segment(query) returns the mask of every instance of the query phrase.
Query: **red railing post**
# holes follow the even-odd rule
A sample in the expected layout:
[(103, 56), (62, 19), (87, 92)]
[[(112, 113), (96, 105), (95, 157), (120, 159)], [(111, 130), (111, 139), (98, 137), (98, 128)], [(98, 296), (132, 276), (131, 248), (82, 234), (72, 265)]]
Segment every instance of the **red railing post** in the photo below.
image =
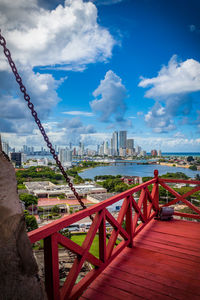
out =
[(58, 300), (60, 299), (59, 286), (59, 274), (58, 253), (58, 247), (56, 239), (53, 234), (49, 236), (47, 236), (44, 240), (44, 257), (45, 277), (45, 286), (47, 294), (49, 300)]
[(152, 192), (152, 196), (156, 210), (159, 211), (159, 181), (158, 174), (158, 170), (154, 170), (154, 178), (156, 179), (156, 183), (155, 181)]
[(105, 212), (104, 210), (102, 220), (99, 227), (99, 255), (100, 261), (101, 259), (104, 263), (106, 260), (106, 225)]
[(129, 196), (127, 196), (125, 200), (126, 201), (128, 201), (128, 206), (126, 214), (126, 230), (130, 237), (130, 242), (128, 246), (128, 247), (132, 248), (133, 246), (133, 227), (132, 210), (132, 204), (131, 197)]

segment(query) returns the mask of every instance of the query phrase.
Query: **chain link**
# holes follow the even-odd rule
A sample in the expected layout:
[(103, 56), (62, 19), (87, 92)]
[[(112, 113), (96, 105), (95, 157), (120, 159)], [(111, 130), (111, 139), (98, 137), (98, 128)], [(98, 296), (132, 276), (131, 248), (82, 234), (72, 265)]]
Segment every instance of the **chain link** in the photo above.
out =
[[(37, 112), (35, 111), (33, 103), (30, 100), (30, 96), (27, 94), (26, 89), (22, 82), (22, 79), (19, 74), (16, 67), (14, 62), (11, 57), (11, 54), (9, 50), (6, 46), (6, 42), (5, 38), (1, 35), (1, 29), (0, 32), (0, 44), (3, 48), (4, 53), (7, 59), (18, 84), (21, 91), (24, 97), (24, 99), (27, 103), (28, 108), (29, 108), (34, 119), (41, 133), (42, 134), (47, 146), (50, 150), (50, 154), (51, 153), (66, 181), (74, 195), (79, 202), (82, 208), (82, 209), (86, 209), (88, 207), (86, 207), (78, 194), (72, 184), (59, 159), (49, 139), (41, 122), (37, 115)], [(93, 220), (93, 216), (90, 216), (91, 220)]]

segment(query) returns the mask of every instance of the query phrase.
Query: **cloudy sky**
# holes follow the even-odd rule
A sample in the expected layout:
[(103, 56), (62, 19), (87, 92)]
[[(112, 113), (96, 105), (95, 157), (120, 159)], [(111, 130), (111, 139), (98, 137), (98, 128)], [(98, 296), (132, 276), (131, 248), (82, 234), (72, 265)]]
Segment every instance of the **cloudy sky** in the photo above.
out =
[[(94, 0), (90, 1), (76, 0), (14, 0), (0, 0), (0, 28), (30, 96), (49, 136), (54, 145), (67, 145), (71, 142), (76, 146), (80, 140), (87, 146), (94, 148), (104, 140), (110, 139), (113, 130), (128, 130), (128, 138), (134, 138), (136, 144), (149, 151), (153, 148), (159, 148), (164, 152), (200, 152), (200, 0)], [(37, 146), (44, 144), (18, 89), (8, 65), (0, 47), (0, 131), (4, 140), (17, 147), (27, 144)]]

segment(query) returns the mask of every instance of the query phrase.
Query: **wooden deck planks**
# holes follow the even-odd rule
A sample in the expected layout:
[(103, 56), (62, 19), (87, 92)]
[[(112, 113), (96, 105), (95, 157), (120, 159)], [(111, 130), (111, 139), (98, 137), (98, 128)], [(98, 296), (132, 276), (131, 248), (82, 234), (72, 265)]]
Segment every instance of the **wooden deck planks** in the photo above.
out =
[(190, 222), (175, 220), (166, 222), (152, 220), (134, 240), (134, 248), (125, 248), (122, 253), (118, 256), (90, 286), (82, 295), (81, 299), (106, 299), (177, 299), (181, 300), (188, 299), (200, 299), (200, 223), (196, 222)]

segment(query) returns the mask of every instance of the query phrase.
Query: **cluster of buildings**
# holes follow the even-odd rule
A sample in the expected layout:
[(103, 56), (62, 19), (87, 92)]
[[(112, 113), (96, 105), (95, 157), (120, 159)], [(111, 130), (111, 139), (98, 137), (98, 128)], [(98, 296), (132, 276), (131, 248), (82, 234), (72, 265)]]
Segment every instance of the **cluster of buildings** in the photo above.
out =
[(143, 149), (139, 146), (134, 147), (134, 139), (128, 138), (127, 137), (127, 131), (117, 131), (113, 132), (112, 137), (110, 141), (110, 146), (108, 141), (104, 141), (102, 144), (97, 146), (97, 154), (100, 156), (106, 156), (104, 155), (111, 156), (121, 156), (119, 157), (134, 156), (138, 155), (141, 156), (145, 156), (147, 155), (146, 151), (142, 150)]
[[(24, 184), (28, 193), (38, 197), (38, 204), (33, 213), (36, 214), (40, 211), (41, 207), (43, 213), (49, 211), (56, 205), (62, 213), (69, 213), (72, 208), (72, 212), (82, 209), (78, 201), (75, 197), (70, 188), (66, 185), (56, 185), (48, 181), (41, 181), (39, 182), (24, 182)], [(95, 199), (95, 195), (104, 195), (105, 199), (107, 196), (107, 190), (104, 188), (93, 183), (86, 183), (81, 185), (74, 185), (75, 188), (79, 195), (82, 199), (82, 201), (86, 207), (93, 205), (99, 201)], [(30, 205), (30, 211), (32, 208)]]
[[(72, 166), (72, 159), (80, 157), (92, 157), (96, 156), (103, 157), (134, 157), (132, 156), (144, 157), (148, 154), (139, 146), (134, 144), (134, 139), (127, 137), (127, 131), (114, 131), (111, 140), (104, 141), (101, 145), (97, 145), (97, 150), (92, 150), (84, 147), (84, 145), (81, 141), (77, 147), (72, 147), (71, 142), (68, 147), (59, 147), (55, 145), (55, 150), (58, 155), (61, 162), (63, 166), (68, 167)], [(10, 158), (14, 162), (16, 167), (20, 167), (22, 165), (27, 162), (27, 156), (43, 156), (43, 159), (39, 159), (39, 164), (42, 165), (48, 165), (49, 161), (48, 156), (51, 153), (42, 146), (40, 150), (36, 151), (33, 146), (30, 147), (24, 144), (20, 151), (16, 152), (15, 148), (11, 148), (7, 142), (1, 140), (1, 134), (0, 139), (1, 146), (3, 150)], [(153, 150), (151, 152), (151, 156), (161, 156), (161, 151)], [(31, 162), (30, 166), (37, 166), (38, 162)]]

